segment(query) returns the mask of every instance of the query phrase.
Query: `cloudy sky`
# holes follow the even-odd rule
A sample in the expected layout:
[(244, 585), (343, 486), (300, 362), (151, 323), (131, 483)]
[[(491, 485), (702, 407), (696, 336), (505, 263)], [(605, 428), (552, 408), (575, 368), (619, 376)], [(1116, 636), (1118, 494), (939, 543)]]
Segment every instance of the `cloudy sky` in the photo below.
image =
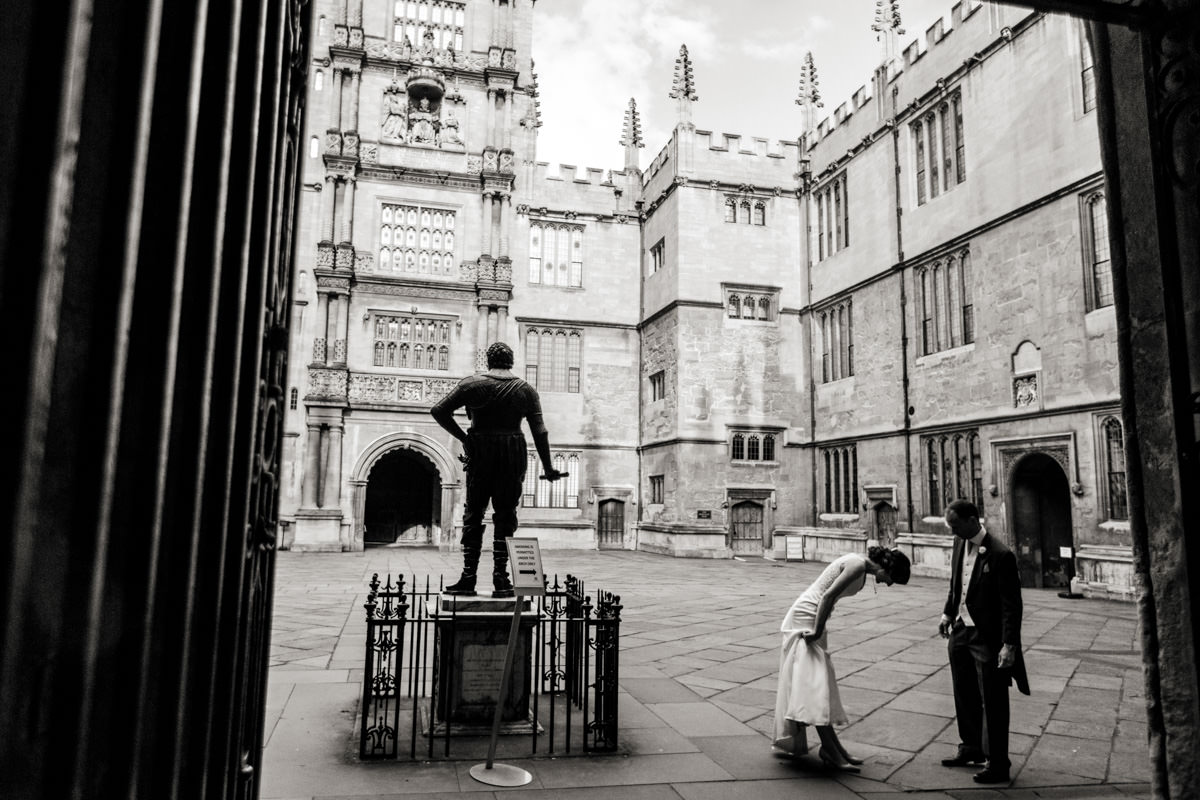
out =
[[(806, 51), (813, 51), (824, 105), (818, 120), (868, 82), (881, 52), (870, 27), (876, 7), (870, 0), (572, 0), (540, 0), (534, 8), (534, 58), (539, 79), (543, 126), (539, 129), (538, 160), (610, 169), (623, 166), (623, 150), (619, 145), (624, 111), (631, 96), (637, 99), (646, 147), (639, 153), (644, 168), (666, 142), (675, 120), (674, 100), (668, 99), (678, 47), (686, 43), (693, 63), (698, 100), (692, 118), (700, 129), (777, 139), (798, 137), (801, 112), (796, 104), (800, 65)], [(902, 0), (900, 4), (905, 33), (898, 43), (902, 49), (940, 16), (948, 17), (953, 0)]]

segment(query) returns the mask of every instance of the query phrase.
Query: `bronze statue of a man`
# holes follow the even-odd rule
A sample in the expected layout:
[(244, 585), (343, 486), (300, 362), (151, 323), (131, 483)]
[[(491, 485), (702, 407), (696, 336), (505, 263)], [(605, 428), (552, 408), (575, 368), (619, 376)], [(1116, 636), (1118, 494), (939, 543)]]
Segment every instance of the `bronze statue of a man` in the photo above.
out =
[[(516, 508), (521, 498), (527, 463), (527, 444), (521, 429), (521, 419), (527, 420), (547, 480), (554, 481), (568, 475), (552, 467), (548, 435), (543, 420), (538, 392), (529, 384), (512, 373), (513, 351), (504, 343), (496, 342), (487, 349), (487, 372), (464, 378), (455, 389), (431, 409), (432, 416), (448, 432), (463, 443), (466, 475), (466, 494), (462, 541), (464, 565), (460, 580), (444, 589), (447, 594), (474, 595), (484, 529), (483, 514), (490, 500), (493, 510), (493, 597), (512, 597), (514, 593), (507, 569), (508, 555), (505, 541), (517, 528)], [(454, 412), (465, 407), (472, 426), (465, 432), (454, 419)]]

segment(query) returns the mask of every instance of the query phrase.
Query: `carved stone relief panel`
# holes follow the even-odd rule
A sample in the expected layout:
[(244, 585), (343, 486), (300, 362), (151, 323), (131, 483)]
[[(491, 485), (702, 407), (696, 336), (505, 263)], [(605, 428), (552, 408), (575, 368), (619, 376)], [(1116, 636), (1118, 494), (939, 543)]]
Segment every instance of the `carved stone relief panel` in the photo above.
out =
[(1014, 407), (1020, 409), (1035, 409), (1040, 407), (1040, 400), (1038, 382), (1038, 373), (1034, 373), (1013, 378), (1013, 389)]
[(433, 378), (427, 378), (425, 381), (425, 402), (431, 405), (437, 402), (450, 393), (457, 386), (459, 379)]
[(423, 395), (423, 385), (422, 381), (400, 380), (397, 386), (397, 400), (404, 402), (421, 402)]
[(307, 397), (313, 399), (345, 400), (347, 385), (347, 373), (343, 370), (336, 370), (316, 368), (308, 369), (309, 377), (309, 389)]

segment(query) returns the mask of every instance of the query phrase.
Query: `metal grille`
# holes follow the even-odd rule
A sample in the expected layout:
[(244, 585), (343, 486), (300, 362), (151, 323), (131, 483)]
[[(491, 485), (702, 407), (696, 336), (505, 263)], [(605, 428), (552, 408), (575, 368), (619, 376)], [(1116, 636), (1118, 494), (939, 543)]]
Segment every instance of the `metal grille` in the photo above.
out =
[[(359, 725), (359, 754), (361, 759), (445, 759), (477, 757), (478, 738), (467, 730), (456, 730), (445, 708), (461, 670), (454, 641), (465, 624), (454, 611), (442, 612), (440, 588), (432, 588), (427, 577), (421, 589), (414, 578), (388, 576), (382, 584), (377, 573), (372, 579), (365, 608), (367, 625), (364, 653), (364, 676)], [(501, 737), (501, 756), (536, 755), (540, 748), (548, 754), (570, 753), (577, 746), (585, 753), (616, 750), (618, 739), (618, 708), (620, 597), (603, 591), (589, 598), (583, 582), (569, 574), (561, 585), (556, 577), (544, 597), (530, 598), (532, 650), (529, 699), (530, 735)], [(460, 744), (460, 754), (452, 753), (453, 744)]]

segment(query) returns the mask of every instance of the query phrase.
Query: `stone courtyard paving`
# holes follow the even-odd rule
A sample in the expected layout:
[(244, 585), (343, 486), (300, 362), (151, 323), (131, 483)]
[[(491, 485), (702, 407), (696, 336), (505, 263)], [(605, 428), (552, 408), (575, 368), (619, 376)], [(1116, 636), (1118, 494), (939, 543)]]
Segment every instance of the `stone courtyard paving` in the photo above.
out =
[(498, 790), (476, 782), (467, 774), (474, 761), (359, 763), (354, 722), (361, 688), (366, 584), (374, 572), (456, 577), (461, 556), (432, 549), (378, 548), (360, 554), (278, 554), (261, 798), (265, 800), (408, 798), (429, 800), (462, 794), (574, 800), (724, 800), (728, 798), (886, 798), (903, 791), (922, 798), (1150, 798), (1143, 689), (1134, 605), (1108, 601), (1062, 599), (1052, 590), (1024, 590), (1023, 640), (1033, 695), (1011, 692), (1013, 781), (1009, 787), (982, 788), (972, 782), (972, 770), (940, 767), (957, 743), (945, 646), (936, 629), (947, 586), (942, 579), (914, 577), (908, 586), (872, 587), (840, 602), (829, 625), (829, 642), (851, 724), (840, 733), (849, 750), (867, 758), (860, 775), (827, 772), (812, 755), (793, 761), (773, 754), (769, 745), (778, 662), (779, 623), (788, 606), (825, 565), (752, 559), (723, 561), (678, 559), (624, 551), (543, 552), (546, 573), (573, 574), (622, 597), (619, 754), (511, 760), (531, 771), (535, 781), (524, 788)]

